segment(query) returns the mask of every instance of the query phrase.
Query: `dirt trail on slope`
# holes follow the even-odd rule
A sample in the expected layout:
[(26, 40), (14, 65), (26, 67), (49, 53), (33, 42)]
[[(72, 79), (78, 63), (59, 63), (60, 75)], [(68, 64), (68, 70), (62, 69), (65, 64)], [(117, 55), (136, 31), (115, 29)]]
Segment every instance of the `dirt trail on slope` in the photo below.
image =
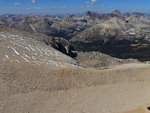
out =
[[(37, 91), (29, 93), (21, 93), (9, 96), (6, 100), (5, 100), (0, 103), (4, 106), (3, 107), (2, 113), (14, 113), (26, 112), (33, 113), (86, 113), (137, 113), (144, 113), (140, 111), (145, 111), (145, 113), (148, 113), (147, 106), (150, 101), (149, 97), (150, 91), (148, 90), (150, 87), (148, 82), (146, 83), (140, 82), (142, 83), (131, 83), (111, 85), (94, 86), (86, 88), (75, 89), (69, 90), (65, 90), (52, 92), (44, 91)], [(139, 105), (143, 107), (139, 109), (135, 109), (139, 107)], [(126, 111), (128, 112), (123, 112)], [(130, 112), (133, 111), (135, 112)]]
[(8, 95), (20, 92), (27, 92), (25, 93), (31, 92), (36, 90), (49, 91), (62, 90), (66, 90), (74, 88), (80, 88), (93, 86), (109, 84), (128, 83), (144, 81), (148, 81), (150, 80), (149, 71), (150, 73), (149, 68), (150, 66), (145, 64), (134, 64), (119, 66), (114, 67), (114, 68), (102, 70), (86, 69), (78, 67), (72, 67), (68, 66), (54, 68), (49, 65), (44, 66), (44, 65), (38, 66), (30, 64), (12, 64), (7, 63), (7, 65), (1, 65), (0, 72), (0, 79), (2, 87), (0, 87), (1, 89), (1, 93), (5, 94), (5, 96)]

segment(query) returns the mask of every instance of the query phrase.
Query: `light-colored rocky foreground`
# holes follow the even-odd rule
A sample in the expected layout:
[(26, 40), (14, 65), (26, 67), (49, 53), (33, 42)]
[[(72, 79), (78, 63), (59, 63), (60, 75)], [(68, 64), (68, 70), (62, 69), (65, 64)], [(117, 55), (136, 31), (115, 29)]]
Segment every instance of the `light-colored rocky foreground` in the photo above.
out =
[[(1, 113), (149, 113), (146, 107), (149, 107), (150, 99), (150, 66), (145, 64), (130, 64), (126, 65), (118, 66), (111, 69), (102, 70), (82, 69), (77, 69), (73, 68), (73, 69), (67, 68), (69, 69), (63, 68), (59, 69), (54, 72), (62, 74), (52, 78), (50, 72), (43, 75), (41, 73), (41, 76), (37, 74), (37, 77), (29, 74), (25, 76), (21, 75), (19, 77), (11, 76), (11, 75), (7, 77), (7, 83), (5, 80), (1, 80), (1, 86), (0, 84), (1, 92), (0, 109)], [(0, 77), (4, 79), (1, 74)]]

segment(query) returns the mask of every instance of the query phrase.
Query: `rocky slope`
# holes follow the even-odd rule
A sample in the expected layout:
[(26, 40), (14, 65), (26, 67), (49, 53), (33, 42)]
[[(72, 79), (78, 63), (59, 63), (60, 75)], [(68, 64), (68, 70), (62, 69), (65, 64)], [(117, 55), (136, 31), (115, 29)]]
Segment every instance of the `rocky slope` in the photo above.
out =
[(18, 34), (24, 37), (28, 37), (32, 39), (36, 40), (42, 43), (48, 45), (46, 46), (50, 46), (67, 55), (73, 57), (77, 56), (76, 55), (73, 51), (74, 51), (73, 47), (71, 46), (70, 42), (63, 38), (59, 37), (60, 38), (56, 37), (48, 36), (44, 34), (38, 33), (33, 33), (22, 31), (20, 31), (15, 29), (4, 27), (0, 27), (0, 30), (3, 32), (7, 32), (11, 33)]
[(48, 46), (40, 41), (34, 39), (30, 37), (25, 37), (23, 34), (19, 33), (18, 34), (12, 31), (10, 33), (10, 31), (5, 29), (1, 29), (0, 34), (0, 42), (1, 50), (0, 48), (1, 56), (1, 63), (11, 62), (20, 64), (24, 62), (25, 63), (39, 65), (47, 65), (51, 64), (55, 66), (60, 65), (61, 65), (60, 62), (68, 63), (74, 62), (75, 64), (75, 60), (74, 60), (68, 56), (67, 56), (56, 50), (50, 46)]
[(78, 51), (77, 56), (76, 58), (78, 62), (82, 65), (86, 67), (90, 67), (99, 68), (104, 67), (108, 68), (110, 66), (125, 64), (132, 63), (141, 63), (137, 60), (131, 59), (120, 59), (113, 57), (110, 56), (102, 53), (100, 52), (79, 52)]

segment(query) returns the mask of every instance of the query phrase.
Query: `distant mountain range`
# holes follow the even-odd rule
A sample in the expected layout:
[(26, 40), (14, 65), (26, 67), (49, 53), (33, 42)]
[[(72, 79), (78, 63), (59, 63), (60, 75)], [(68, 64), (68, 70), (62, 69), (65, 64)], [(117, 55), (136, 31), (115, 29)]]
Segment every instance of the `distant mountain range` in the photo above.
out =
[[(30, 15), (23, 16), (21, 15), (4, 15), (0, 16), (0, 26), (5, 27), (12, 28), (21, 31), (33, 33), (43, 34), (51, 39), (55, 42), (54, 47), (64, 53), (70, 56), (74, 57), (76, 56), (74, 51), (92, 52), (92, 51), (101, 52), (110, 55), (114, 57), (126, 59), (127, 58), (133, 58), (138, 59), (142, 61), (150, 60), (150, 18), (149, 16), (141, 13), (134, 13), (130, 14), (128, 13), (122, 14), (118, 9), (112, 12), (107, 14), (99, 14), (89, 11), (85, 15), (81, 16), (77, 16), (71, 15), (63, 17), (54, 17), (47, 15), (42, 16)], [(48, 40), (44, 40), (47, 45), (49, 44)]]

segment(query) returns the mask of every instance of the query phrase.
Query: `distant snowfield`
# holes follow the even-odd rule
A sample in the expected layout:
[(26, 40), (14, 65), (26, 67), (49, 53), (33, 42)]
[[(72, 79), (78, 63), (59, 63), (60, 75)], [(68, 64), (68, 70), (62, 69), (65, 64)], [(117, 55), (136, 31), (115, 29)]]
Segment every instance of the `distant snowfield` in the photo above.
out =
[(1, 54), (0, 56), (3, 61), (7, 61), (19, 63), (25, 62), (26, 63), (30, 63), (38, 65), (49, 65), (57, 67), (60, 66), (75, 66), (76, 62), (75, 60), (65, 55), (58, 51), (53, 48), (43, 44), (43, 43), (37, 41), (29, 38), (30, 37), (23, 37), (19, 35), (15, 35), (8, 33), (0, 32), (0, 50)]

